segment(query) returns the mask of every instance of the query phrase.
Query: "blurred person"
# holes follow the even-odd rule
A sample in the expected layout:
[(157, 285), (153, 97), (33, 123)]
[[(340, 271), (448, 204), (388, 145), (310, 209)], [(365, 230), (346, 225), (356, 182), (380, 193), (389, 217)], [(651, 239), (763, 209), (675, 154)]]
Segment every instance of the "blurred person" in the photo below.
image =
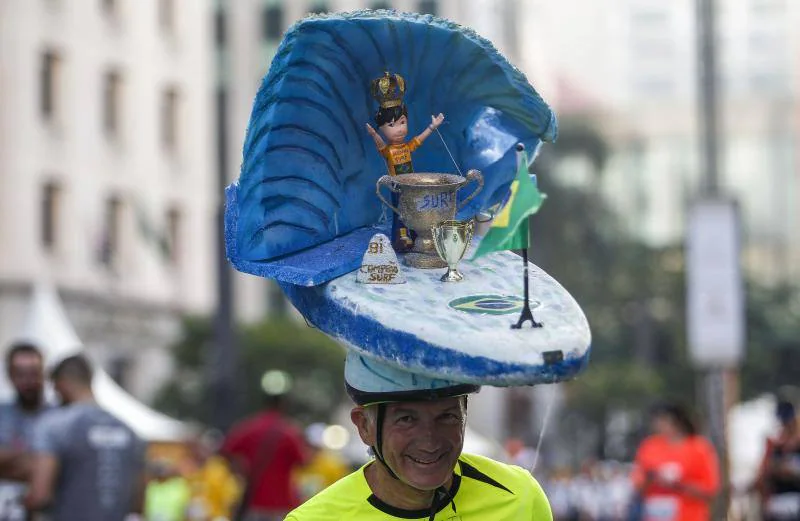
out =
[(615, 461), (609, 461), (606, 467), (608, 474), (605, 479), (606, 483), (607, 511), (606, 515), (609, 519), (622, 520), (626, 519), (628, 512), (628, 508), (633, 498), (633, 486), (630, 479), (629, 473), (622, 463)]
[(598, 480), (599, 472), (599, 464), (597, 460), (592, 459), (582, 463), (580, 471), (572, 480), (572, 491), (578, 515), (578, 519), (584, 521), (594, 521), (600, 519), (602, 507), (608, 500), (604, 495), (602, 488), (602, 483)]
[(632, 473), (632, 480), (640, 501), (639, 518), (645, 521), (708, 521), (711, 517), (711, 504), (718, 492), (719, 486), (719, 467), (716, 453), (712, 444), (698, 433), (694, 422), (686, 409), (676, 404), (665, 403), (653, 408), (651, 426), (653, 433), (642, 442), (637, 452)]
[(144, 514), (146, 521), (185, 521), (191, 497), (191, 489), (187, 480), (177, 472), (175, 467), (170, 461), (162, 460), (151, 463), (151, 477), (148, 481), (145, 491), (144, 508)]
[(429, 378), (355, 355), (351, 351), (346, 358), (345, 377), (348, 393), (356, 405), (351, 411), (351, 420), (358, 430), (360, 438), (370, 449), (374, 459), (316, 495), (288, 515), (285, 521), (331, 521), (343, 519), (365, 521), (388, 521), (401, 519), (480, 521), (553, 521), (548, 501), (540, 485), (527, 470), (463, 452), (467, 407), (467, 395), (478, 391), (480, 386)]
[(28, 518), (23, 502), (26, 491), (26, 482), (29, 475), (30, 461), (29, 449), (35, 423), (48, 408), (44, 396), (44, 366), (41, 351), (35, 346), (29, 343), (15, 343), (7, 350), (5, 363), (8, 377), (16, 395), (13, 401), (0, 404), (0, 521), (23, 521)]
[(578, 512), (571, 482), (571, 476), (569, 471), (565, 469), (556, 469), (542, 485), (550, 502), (554, 519), (561, 521), (578, 521)]
[(794, 405), (786, 400), (779, 400), (776, 407), (776, 415), (780, 425), (780, 431), (776, 437), (768, 439), (766, 449), (760, 467), (756, 482), (761, 498), (763, 518), (768, 521), (800, 521), (800, 430)]
[(186, 517), (188, 521), (208, 521), (231, 518), (235, 507), (242, 493), (242, 486), (224, 458), (216, 453), (222, 440), (217, 438), (222, 434), (212, 431), (207, 431), (191, 443), (191, 458), (184, 466), (184, 471), (189, 480), (191, 487), (191, 498)]
[(310, 451), (310, 458), (308, 463), (297, 471), (295, 478), (303, 500), (306, 500), (334, 483), (349, 473), (350, 469), (343, 457), (336, 451), (329, 448), (325, 445), (324, 435), (326, 426), (320, 423), (316, 423), (308, 426), (305, 431), (305, 435)]
[(523, 440), (516, 438), (509, 438), (504, 445), (507, 462), (527, 469), (532, 470), (538, 458), (537, 453), (535, 449), (526, 445)]
[(32, 445), (33, 458), (30, 485), (25, 504), (31, 510), (48, 510), (50, 521), (123, 521), (129, 513), (141, 513), (144, 490), (144, 445), (130, 428), (98, 405), (95, 401), (91, 386), (93, 370), (89, 362), (82, 354), (63, 359), (52, 371), (51, 378), (56, 392), (62, 401), (62, 407), (48, 411), (34, 429)]
[(292, 385), (288, 374), (281, 371), (268, 371), (262, 380), (262, 389), (264, 393), (264, 411), (235, 425), (224, 440), (220, 453), (227, 458), (244, 479), (245, 487), (238, 511), (234, 514), (234, 520), (244, 519), (248, 521), (281, 521), (287, 513), (300, 504), (300, 497), (292, 478), (293, 472), (308, 461), (307, 449), (301, 433), (285, 416), (286, 397)]

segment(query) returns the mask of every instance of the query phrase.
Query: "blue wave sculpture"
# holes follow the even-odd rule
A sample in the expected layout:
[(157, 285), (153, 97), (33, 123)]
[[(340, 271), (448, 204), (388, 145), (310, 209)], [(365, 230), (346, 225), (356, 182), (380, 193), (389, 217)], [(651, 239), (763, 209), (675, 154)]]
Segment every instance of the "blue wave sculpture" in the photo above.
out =
[[(386, 172), (386, 166), (363, 126), (371, 121), (377, 107), (369, 92), (369, 82), (387, 70), (402, 75), (408, 84), (405, 99), (409, 113), (409, 135), (416, 135), (430, 123), (430, 115), (444, 112), (446, 120), (439, 130), (461, 172), (474, 168), (484, 173), (485, 189), (460, 212), (459, 218), (467, 218), (502, 201), (515, 174), (515, 144), (521, 142), (534, 151), (544, 141), (554, 141), (557, 131), (555, 116), (519, 70), (507, 62), (489, 42), (471, 30), (431, 15), (404, 14), (384, 10), (313, 16), (300, 21), (288, 31), (256, 96), (243, 150), (243, 161), (239, 183), (229, 188), (227, 217), (228, 255), (237, 269), (291, 283), (317, 284), (357, 268), (374, 226), (392, 214), (384, 211), (375, 195), (375, 181)], [(441, 140), (433, 135), (414, 155), (415, 171), (458, 173)], [(294, 268), (309, 269), (308, 258), (325, 257), (324, 269), (313, 271), (300, 282)], [(350, 235), (358, 238), (357, 246), (342, 246)], [(305, 255), (304, 262), (292, 263), (293, 255)]]

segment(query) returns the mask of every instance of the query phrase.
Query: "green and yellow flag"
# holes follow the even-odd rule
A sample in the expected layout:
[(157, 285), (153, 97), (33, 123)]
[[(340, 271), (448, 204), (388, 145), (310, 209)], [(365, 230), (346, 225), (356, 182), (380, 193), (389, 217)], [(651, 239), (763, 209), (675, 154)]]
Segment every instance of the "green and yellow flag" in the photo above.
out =
[(522, 150), (517, 153), (518, 167), (516, 177), (510, 187), (510, 194), (507, 201), (495, 217), (487, 233), (478, 246), (475, 253), (472, 257), (473, 260), (493, 251), (518, 250), (527, 249), (529, 242), (529, 216), (537, 212), (547, 196), (539, 192), (535, 182), (531, 179), (527, 169), (528, 163), (526, 151)]

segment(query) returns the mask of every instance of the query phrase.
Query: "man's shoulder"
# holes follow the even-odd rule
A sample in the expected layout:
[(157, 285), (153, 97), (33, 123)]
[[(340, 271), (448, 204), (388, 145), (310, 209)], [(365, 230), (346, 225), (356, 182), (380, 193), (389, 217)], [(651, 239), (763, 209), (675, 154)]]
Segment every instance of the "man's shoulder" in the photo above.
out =
[(516, 489), (510, 491), (525, 490), (538, 487), (536, 480), (529, 471), (518, 466), (497, 461), (487, 457), (473, 454), (464, 453), (460, 458), (462, 478), (473, 479), (493, 485), (499, 488)]
[(94, 403), (82, 403), (50, 409), (41, 416), (37, 428), (44, 430), (57, 431), (62, 434), (74, 433), (78, 430), (83, 431), (97, 425), (101, 426), (118, 428), (126, 431), (134, 439), (138, 438), (134, 432), (127, 424), (105, 409)]
[(0, 404), (0, 416), (6, 417), (17, 414), (18, 408), (16, 402), (12, 401), (2, 401)]
[(503, 515), (502, 519), (534, 519), (544, 521), (552, 521), (552, 514), (547, 496), (539, 483), (529, 471), (519, 466), (503, 463), (486, 457), (470, 454), (463, 454), (459, 459), (461, 474), (460, 487), (456, 497), (456, 505), (459, 501), (459, 496), (466, 498), (468, 503), (463, 507), (477, 511), (491, 510), (502, 505), (513, 505), (513, 511), (504, 511)]
[(359, 469), (337, 481), (314, 496), (293, 511), (287, 516), (286, 521), (331, 521), (343, 519), (351, 519), (353, 514), (360, 513), (364, 515), (369, 511), (368, 499), (371, 493), (363, 475), (363, 469)]

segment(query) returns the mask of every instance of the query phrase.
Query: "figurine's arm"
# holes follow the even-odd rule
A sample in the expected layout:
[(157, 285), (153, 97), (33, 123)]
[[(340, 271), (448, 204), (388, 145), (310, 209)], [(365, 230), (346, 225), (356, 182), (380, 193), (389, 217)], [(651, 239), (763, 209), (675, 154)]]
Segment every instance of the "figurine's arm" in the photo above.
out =
[(439, 127), (444, 120), (444, 116), (441, 112), (438, 116), (431, 116), (432, 120), (430, 125), (421, 133), (416, 137), (420, 144), (431, 135), (434, 130)]
[(376, 130), (367, 122), (366, 127), (368, 132), (374, 140), (376, 146), (379, 150), (384, 149), (386, 145), (384, 141)]

